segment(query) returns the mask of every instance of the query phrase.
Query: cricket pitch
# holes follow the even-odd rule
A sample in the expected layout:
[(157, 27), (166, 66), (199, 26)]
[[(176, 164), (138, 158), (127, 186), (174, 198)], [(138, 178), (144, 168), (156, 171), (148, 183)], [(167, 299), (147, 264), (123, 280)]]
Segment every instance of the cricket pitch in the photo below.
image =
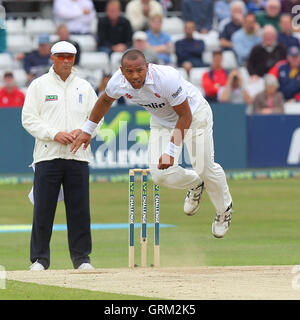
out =
[(106, 292), (135, 295), (155, 298), (193, 300), (230, 300), (234, 299), (243, 300), (291, 300), (300, 299), (300, 284), (297, 284), (298, 275), (292, 272), (294, 266), (235, 266), (227, 267), (208, 267), (160, 268), (110, 269), (80, 270), (57, 270), (35, 271), (7, 271), (7, 279), (33, 283)]

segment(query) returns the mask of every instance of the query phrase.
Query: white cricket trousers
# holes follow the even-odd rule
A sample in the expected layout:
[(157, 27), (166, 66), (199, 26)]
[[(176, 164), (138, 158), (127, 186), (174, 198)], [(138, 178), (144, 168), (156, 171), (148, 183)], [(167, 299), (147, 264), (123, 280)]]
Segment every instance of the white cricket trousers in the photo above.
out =
[(199, 107), (194, 113), (191, 125), (184, 138), (184, 143), (188, 152), (189, 159), (193, 169), (186, 169), (180, 166), (181, 159), (186, 156), (186, 152), (181, 153), (181, 149), (175, 154), (174, 165), (164, 170), (158, 170), (159, 157), (163, 154), (173, 134), (174, 129), (167, 128), (161, 125), (151, 118), (150, 125), (150, 136), (148, 150), (149, 166), (153, 181), (159, 185), (171, 188), (180, 189), (188, 189), (196, 187), (203, 180), (208, 194), (218, 214), (225, 212), (232, 201), (225, 175), (223, 168), (217, 163), (214, 162), (213, 124), (213, 118), (211, 109), (208, 103)]

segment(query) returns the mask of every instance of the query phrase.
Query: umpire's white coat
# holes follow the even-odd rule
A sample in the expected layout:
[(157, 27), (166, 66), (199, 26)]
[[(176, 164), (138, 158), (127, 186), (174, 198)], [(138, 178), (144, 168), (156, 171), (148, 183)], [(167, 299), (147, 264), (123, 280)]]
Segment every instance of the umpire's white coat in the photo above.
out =
[[(75, 129), (81, 129), (88, 118), (94, 105), (97, 100), (97, 96), (94, 90), (87, 81), (76, 76), (74, 70), (64, 82), (54, 71), (52, 66), (48, 73), (34, 80), (28, 88), (22, 112), (22, 125), (32, 136), (36, 138), (33, 157), (34, 157), (34, 163), (47, 160), (51, 160), (56, 158), (71, 159), (82, 161), (89, 161), (90, 153), (90, 146), (84, 151), (81, 147), (74, 156), (70, 151), (70, 145), (66, 146), (54, 141), (55, 136), (59, 131), (69, 132)], [(103, 119), (99, 124), (103, 124)]]

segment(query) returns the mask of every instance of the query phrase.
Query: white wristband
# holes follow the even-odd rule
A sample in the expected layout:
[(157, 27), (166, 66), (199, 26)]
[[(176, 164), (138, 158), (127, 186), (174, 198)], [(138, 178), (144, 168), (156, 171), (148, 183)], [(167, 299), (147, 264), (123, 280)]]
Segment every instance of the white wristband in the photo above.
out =
[(90, 135), (92, 135), (97, 127), (98, 124), (89, 120), (87, 120), (82, 129), (82, 131), (88, 133)]
[(175, 157), (175, 155), (180, 147), (176, 145), (170, 141), (167, 147), (164, 152), (165, 153), (171, 156), (171, 157)]

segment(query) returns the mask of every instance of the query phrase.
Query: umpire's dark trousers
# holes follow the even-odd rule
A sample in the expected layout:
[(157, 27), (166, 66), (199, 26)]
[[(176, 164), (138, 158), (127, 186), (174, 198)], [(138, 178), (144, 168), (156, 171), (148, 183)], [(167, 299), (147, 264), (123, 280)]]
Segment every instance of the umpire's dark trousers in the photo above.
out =
[(30, 250), (30, 258), (32, 263), (38, 260), (47, 270), (50, 264), (50, 242), (59, 192), (62, 184), (64, 193), (64, 199), (66, 211), (69, 249), (74, 268), (78, 268), (81, 263), (90, 262), (89, 255), (91, 252), (90, 210), (89, 205), (89, 170), (87, 162), (73, 160), (57, 159), (39, 162), (35, 165), (34, 183), (34, 208)]

